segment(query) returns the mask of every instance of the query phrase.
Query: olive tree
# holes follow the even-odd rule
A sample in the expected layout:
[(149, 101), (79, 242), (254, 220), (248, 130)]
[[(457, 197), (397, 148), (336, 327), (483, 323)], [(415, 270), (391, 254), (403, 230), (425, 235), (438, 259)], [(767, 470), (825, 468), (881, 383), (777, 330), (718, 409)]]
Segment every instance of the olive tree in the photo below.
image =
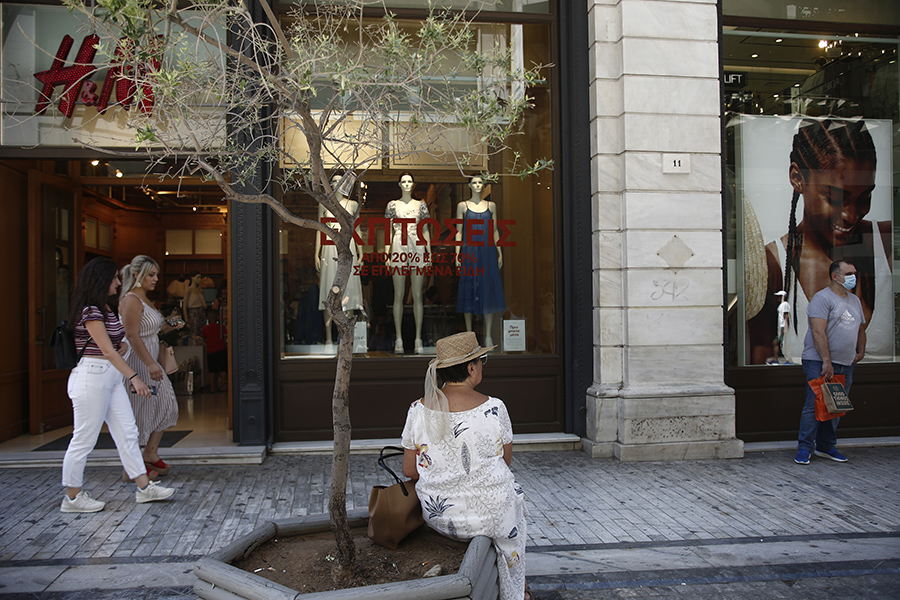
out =
[[(473, 20), (477, 12), (430, 9), (426, 18), (411, 23), (399, 20), (377, 3), (363, 0), (299, 3), (290, 15), (276, 15), (266, 0), (192, 0), (66, 0), (70, 9), (81, 15), (98, 37), (96, 63), (113, 70), (117, 78), (116, 99), (109, 104), (135, 132), (135, 143), (151, 160), (177, 164), (172, 176), (200, 173), (216, 182), (231, 201), (268, 205), (283, 221), (319, 232), (336, 245), (337, 269), (325, 305), (340, 335), (332, 403), (334, 441), (329, 510), (340, 566), (351, 566), (356, 556), (346, 514), (346, 490), (351, 433), (349, 391), (355, 318), (343, 312), (341, 302), (353, 266), (352, 239), (356, 217), (341, 206), (335, 189), (348, 190), (370, 170), (416, 153), (427, 153), (454, 165), (462, 173), (474, 154), (492, 154), (508, 148), (506, 141), (517, 132), (520, 117), (532, 104), (526, 90), (540, 81), (543, 65), (525, 66), (504, 35), (482, 35)], [(278, 190), (303, 192), (335, 217), (339, 229), (297, 215), (278, 200)], [(513, 160), (502, 174), (525, 174), (551, 166), (547, 160), (525, 165)], [(261, 165), (274, 165), (273, 174), (261, 187), (252, 185)], [(85, 134), (83, 144), (102, 147), (104, 143)], [(337, 186), (331, 184), (335, 172), (344, 176)]]

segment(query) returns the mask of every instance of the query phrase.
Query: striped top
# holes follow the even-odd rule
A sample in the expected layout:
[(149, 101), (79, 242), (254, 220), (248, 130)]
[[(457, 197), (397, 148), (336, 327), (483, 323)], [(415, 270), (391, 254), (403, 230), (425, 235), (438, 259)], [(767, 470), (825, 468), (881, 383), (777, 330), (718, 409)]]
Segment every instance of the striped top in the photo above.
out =
[[(75, 325), (74, 334), (76, 352), (80, 352), (90, 337), (85, 325), (86, 321), (104, 321), (103, 314), (97, 306), (85, 306), (82, 311), (82, 316)], [(125, 330), (117, 314), (110, 310), (106, 316), (105, 323), (106, 329), (114, 348), (118, 349), (125, 336)], [(84, 356), (103, 357), (103, 353), (92, 338), (84, 350)]]

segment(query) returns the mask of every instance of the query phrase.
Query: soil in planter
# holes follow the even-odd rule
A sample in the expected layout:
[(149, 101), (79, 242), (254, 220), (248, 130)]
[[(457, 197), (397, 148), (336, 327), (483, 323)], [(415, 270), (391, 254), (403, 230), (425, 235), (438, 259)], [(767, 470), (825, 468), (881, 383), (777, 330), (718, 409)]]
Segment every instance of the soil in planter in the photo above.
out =
[(335, 563), (336, 547), (331, 531), (313, 534), (272, 539), (259, 546), (249, 557), (235, 561), (232, 565), (298, 591), (308, 593), (418, 579), (436, 565), (441, 565), (440, 575), (454, 574), (458, 571), (468, 544), (449, 539), (435, 532), (426, 526), (422, 526), (406, 538), (395, 551), (376, 544), (367, 538), (365, 528), (352, 529), (357, 550), (357, 561), (354, 575), (343, 575)]

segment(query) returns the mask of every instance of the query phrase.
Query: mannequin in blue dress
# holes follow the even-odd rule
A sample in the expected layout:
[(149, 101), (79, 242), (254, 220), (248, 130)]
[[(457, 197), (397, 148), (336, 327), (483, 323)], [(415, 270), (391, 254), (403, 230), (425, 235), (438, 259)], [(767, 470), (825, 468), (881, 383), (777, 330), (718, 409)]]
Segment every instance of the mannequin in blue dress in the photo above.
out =
[[(503, 263), (502, 248), (496, 245), (500, 237), (497, 221), (499, 217), (496, 204), (482, 198), (485, 185), (482, 177), (477, 175), (470, 177), (469, 186), (473, 194), (469, 200), (459, 203), (455, 217), (465, 221), (457, 233), (456, 240), (464, 240), (463, 246), (456, 246), (457, 264), (463, 268), (458, 290), (457, 308), (464, 316), (467, 331), (472, 331), (473, 314), (483, 315), (485, 346), (493, 346), (492, 327), (494, 313), (501, 312), (506, 309), (500, 270)], [(468, 225), (471, 220), (482, 221)]]

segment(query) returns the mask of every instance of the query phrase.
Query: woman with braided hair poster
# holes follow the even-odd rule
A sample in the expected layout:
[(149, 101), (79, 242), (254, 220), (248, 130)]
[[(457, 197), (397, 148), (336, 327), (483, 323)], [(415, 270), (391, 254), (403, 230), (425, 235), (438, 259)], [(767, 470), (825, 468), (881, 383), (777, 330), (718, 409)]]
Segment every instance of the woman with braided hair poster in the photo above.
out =
[(790, 320), (780, 347), (789, 362), (799, 363), (808, 324), (805, 310), (811, 297), (828, 285), (830, 262), (840, 259), (851, 260), (858, 270), (858, 284), (853, 291), (861, 301), (866, 321), (866, 361), (890, 361), (894, 355), (894, 306), (892, 281), (891, 196), (892, 189), (891, 128), (890, 121), (835, 118), (741, 116), (738, 144), (738, 197), (745, 201), (745, 230), (747, 217), (757, 217), (764, 249), (747, 242), (753, 236), (745, 236), (744, 253), (748, 364), (763, 364), (770, 360), (778, 322), (779, 290), (787, 292), (783, 299), (790, 305)]

